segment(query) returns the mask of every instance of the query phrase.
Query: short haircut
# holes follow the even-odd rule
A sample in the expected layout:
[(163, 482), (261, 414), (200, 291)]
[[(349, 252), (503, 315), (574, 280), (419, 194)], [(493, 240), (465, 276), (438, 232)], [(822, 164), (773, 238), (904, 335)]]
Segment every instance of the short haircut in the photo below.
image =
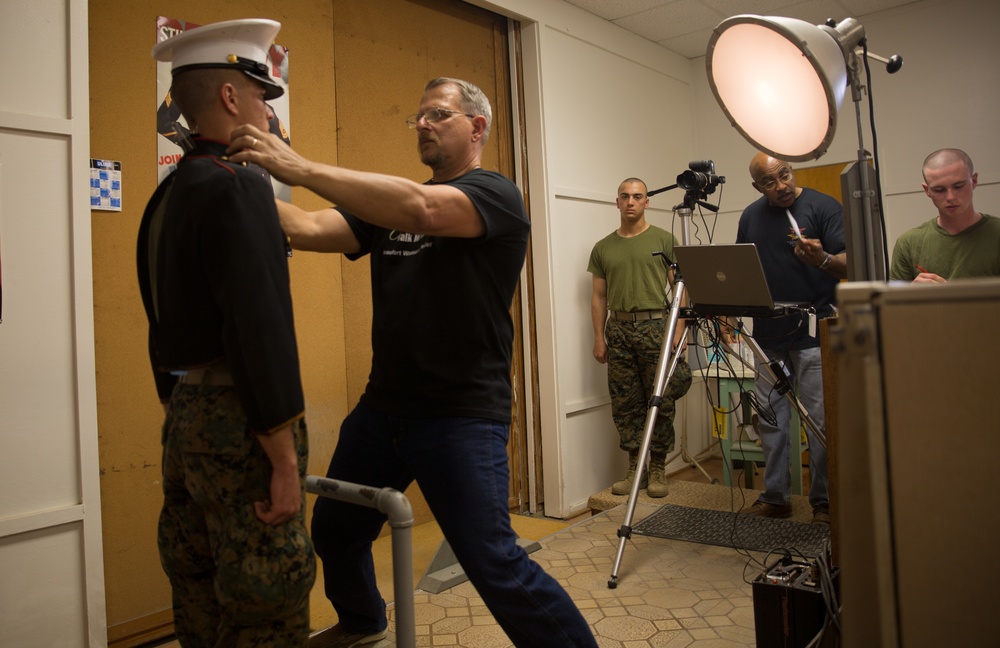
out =
[(172, 99), (176, 103), (192, 132), (197, 132), (198, 118), (213, 107), (215, 99), (215, 92), (223, 83), (230, 83), (241, 89), (254, 82), (241, 71), (221, 68), (199, 68), (184, 71), (174, 76), (170, 92)]
[(960, 161), (964, 163), (970, 176), (974, 173), (974, 167), (971, 158), (965, 152), (960, 149), (954, 148), (944, 148), (936, 151), (927, 156), (924, 161), (922, 167), (922, 174), (926, 183), (926, 169), (937, 169), (954, 163)]
[(644, 181), (638, 178), (634, 177), (629, 177), (620, 182), (619, 187), (619, 191), (623, 185), (630, 182), (637, 182), (643, 185), (643, 193), (648, 194), (648, 187)]
[(425, 92), (442, 85), (454, 85), (459, 89), (460, 95), (459, 99), (460, 107), (464, 112), (474, 115), (483, 115), (486, 119), (486, 128), (483, 139), (484, 144), (487, 140), (490, 132), (492, 121), (492, 110), (489, 100), (480, 88), (469, 82), (460, 79), (445, 77), (438, 77), (428, 82), (424, 88)]

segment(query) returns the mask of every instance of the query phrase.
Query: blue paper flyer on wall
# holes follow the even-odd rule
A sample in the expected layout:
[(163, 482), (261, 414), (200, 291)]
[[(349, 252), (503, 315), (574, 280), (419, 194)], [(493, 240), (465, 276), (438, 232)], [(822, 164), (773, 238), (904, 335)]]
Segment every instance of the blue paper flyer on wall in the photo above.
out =
[(121, 161), (90, 159), (90, 174), (91, 208), (97, 210), (120, 211), (122, 210)]

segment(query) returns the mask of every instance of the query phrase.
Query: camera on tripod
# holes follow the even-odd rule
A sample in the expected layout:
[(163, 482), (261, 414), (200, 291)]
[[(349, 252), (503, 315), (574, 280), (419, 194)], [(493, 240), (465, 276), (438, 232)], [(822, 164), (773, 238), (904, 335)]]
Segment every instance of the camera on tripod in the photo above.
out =
[(719, 184), (725, 183), (725, 177), (716, 175), (713, 160), (701, 160), (689, 162), (689, 169), (677, 176), (677, 185), (688, 192), (704, 195), (713, 193)]

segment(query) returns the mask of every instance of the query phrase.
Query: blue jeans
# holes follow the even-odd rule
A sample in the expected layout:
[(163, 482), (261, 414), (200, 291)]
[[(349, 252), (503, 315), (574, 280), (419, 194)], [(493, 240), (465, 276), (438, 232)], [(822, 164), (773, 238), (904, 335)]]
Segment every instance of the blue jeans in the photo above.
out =
[[(473, 418), (411, 419), (390, 416), (359, 404), (345, 420), (327, 477), (377, 487), (391, 487), (402, 492), (415, 479), (452, 550), (487, 607), (516, 646), (597, 646), (590, 628), (565, 590), (536, 564), (517, 543), (508, 512), (509, 476), (506, 446), (509, 430), (507, 423)], [(385, 604), (376, 586), (371, 547), (387, 517), (372, 509), (321, 497), (315, 504), (312, 529), (315, 548), (323, 563), (325, 593), (337, 611), (341, 625), (350, 632), (373, 633), (387, 627)]]
[[(765, 412), (773, 414), (777, 421), (777, 426), (765, 422), (763, 417), (759, 417), (759, 429), (765, 461), (764, 475), (765, 491), (759, 499), (767, 503), (783, 505), (789, 503), (791, 494), (790, 459), (791, 434), (799, 431), (789, 431), (791, 407), (786, 395), (779, 395), (763, 376), (770, 376), (758, 362), (755, 390), (758, 401)], [(769, 359), (782, 361), (792, 377), (795, 393), (817, 427), (825, 434), (825, 423), (821, 355), (821, 349), (817, 348), (783, 351), (762, 349)], [(810, 478), (809, 502), (813, 507), (829, 505), (826, 450), (807, 425)]]

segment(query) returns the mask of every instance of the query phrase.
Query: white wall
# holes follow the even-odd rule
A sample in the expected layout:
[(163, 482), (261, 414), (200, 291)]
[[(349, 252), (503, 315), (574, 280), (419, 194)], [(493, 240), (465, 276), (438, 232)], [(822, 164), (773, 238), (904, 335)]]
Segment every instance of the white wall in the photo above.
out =
[[(533, 253), (543, 446), (545, 515), (565, 518), (587, 509), (588, 498), (621, 477), (628, 458), (618, 448), (618, 437), (611, 420), (605, 368), (592, 358), (593, 337), (590, 316), (591, 275), (586, 270), (592, 244), (619, 226), (619, 214), (613, 201), (620, 181), (629, 176), (643, 177), (652, 189), (672, 184), (691, 157), (693, 125), (690, 112), (690, 67), (687, 61), (561, 2), (532, 3), (535, 21), (524, 23), (525, 92), (529, 149), (530, 205), (533, 221)], [(676, 195), (653, 199), (652, 221), (667, 229), (671, 227), (669, 208)]]
[[(546, 473), (546, 510), (548, 514), (561, 496), (560, 514), (573, 514), (585, 508), (588, 497), (621, 477), (627, 456), (618, 449), (618, 435), (611, 423), (605, 366), (592, 359), (593, 336), (590, 312), (592, 277), (587, 271), (588, 256), (595, 242), (617, 228), (621, 217), (613, 201), (620, 181), (629, 176), (642, 177), (652, 189), (670, 185), (686, 167), (691, 150), (690, 92), (688, 83), (552, 30), (543, 49), (544, 114), (546, 150), (558, 153), (559, 164), (548, 167), (547, 251), (537, 246), (534, 253), (548, 252), (552, 273), (546, 278), (551, 292), (547, 305), (551, 308), (556, 377), (557, 421), (561, 434), (545, 450), (559, 452), (564, 467), (560, 494)], [(663, 211), (677, 195), (663, 194), (650, 202), (662, 208), (649, 216), (652, 223), (671, 230), (670, 211)], [(542, 277), (535, 273), (536, 291)]]
[[(1000, 110), (1000, 42), (995, 33), (1000, 23), (1000, 4), (993, 0), (924, 0), (893, 10), (856, 17), (864, 27), (870, 52), (886, 57), (897, 53), (905, 60), (901, 71), (889, 76), (882, 64), (871, 60), (871, 84), (882, 176), (887, 238), (890, 254), (895, 240), (901, 233), (935, 216), (935, 209), (920, 188), (920, 165), (928, 153), (943, 147), (958, 147), (970, 153), (979, 174), (980, 186), (974, 197), (978, 210), (1000, 215)], [(698, 153), (715, 159), (718, 172), (728, 178), (717, 242), (735, 241), (736, 221), (744, 206), (760, 195), (750, 186), (748, 164), (755, 151), (729, 124), (710, 91), (705, 70), (705, 57), (692, 60)], [(836, 137), (826, 155), (814, 163), (797, 163), (798, 168), (858, 160), (858, 132), (855, 110), (849, 91), (838, 122)], [(868, 116), (868, 96), (863, 97), (861, 108), (865, 149), (872, 151), (874, 147)]]
[[(625, 462), (610, 417), (604, 367), (592, 361), (587, 257), (594, 242), (616, 226), (618, 216), (612, 199), (619, 180), (632, 174), (646, 179), (651, 189), (671, 184), (692, 159), (712, 159), (727, 181), (710, 200), (723, 206), (717, 218), (704, 212), (715, 242), (733, 242), (740, 211), (759, 195), (750, 185), (747, 166), (755, 150), (730, 126), (708, 87), (704, 56), (689, 62), (557, 0), (474, 2), (523, 21), (526, 111), (533, 234), (546, 515), (565, 518), (585, 508), (587, 498), (617, 478)], [(900, 9), (856, 17), (865, 27), (871, 52), (885, 56), (898, 53), (905, 59), (903, 69), (891, 77), (878, 62), (872, 62), (872, 79), (889, 248), (901, 232), (935, 215), (920, 187), (920, 164), (927, 153), (943, 146), (957, 146), (971, 153), (981, 180), (975, 203), (981, 211), (1000, 215), (1000, 151), (998, 137), (1000, 94), (1000, 40), (992, 33), (1000, 23), (1000, 4), (992, 0), (922, 0)], [(856, 161), (858, 145), (855, 106), (848, 95), (831, 149), (817, 164)], [(696, 385), (683, 401), (677, 431), (686, 426), (692, 454), (708, 443), (703, 394)], [(671, 230), (669, 210), (681, 197), (674, 191), (652, 198), (652, 222)], [(862, 106), (865, 148), (873, 148), (866, 101)], [(700, 229), (697, 242), (709, 242), (706, 229)]]

